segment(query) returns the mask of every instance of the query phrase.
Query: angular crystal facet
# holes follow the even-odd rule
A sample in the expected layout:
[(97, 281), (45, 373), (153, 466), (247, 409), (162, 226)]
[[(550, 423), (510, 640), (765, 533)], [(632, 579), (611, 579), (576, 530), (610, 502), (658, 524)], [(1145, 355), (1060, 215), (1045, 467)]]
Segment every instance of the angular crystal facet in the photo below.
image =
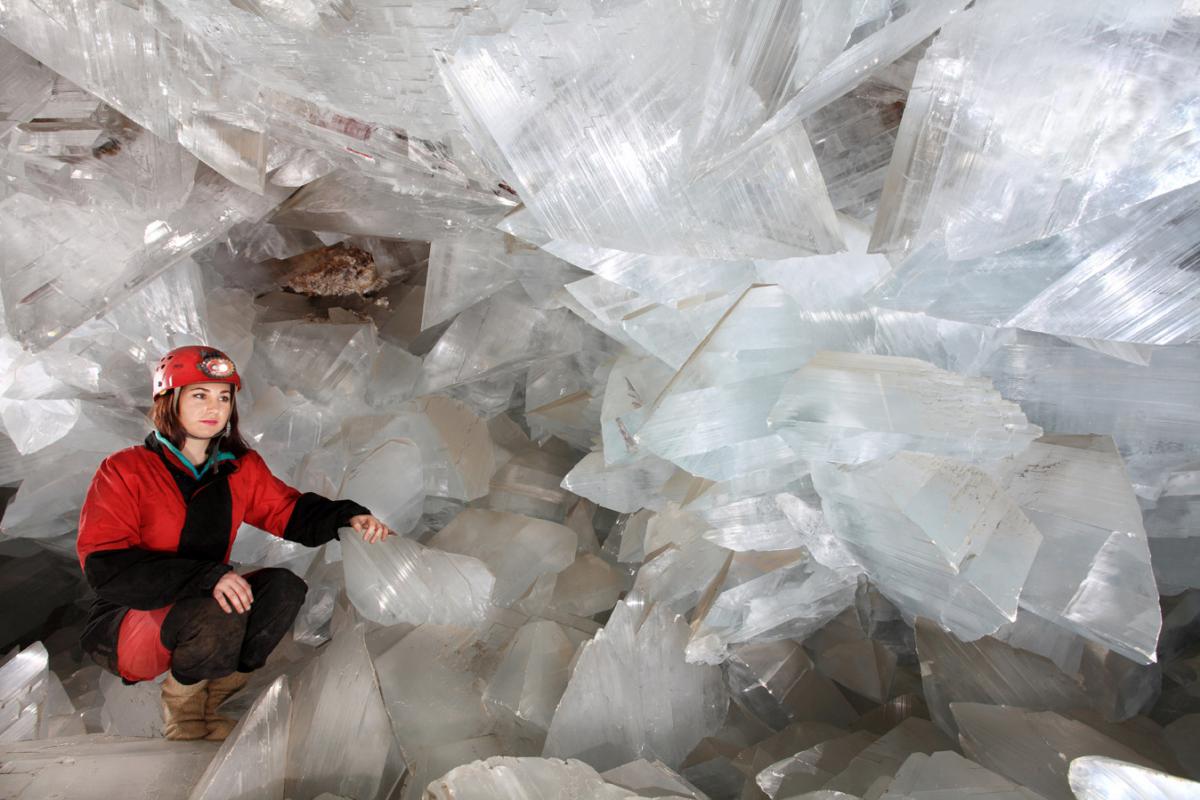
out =
[(1070, 788), (1078, 800), (1107, 800), (1111, 798), (1125, 798), (1129, 800), (1149, 800), (1153, 798), (1164, 800), (1182, 800), (1200, 795), (1200, 783), (1192, 781), (1138, 765), (1100, 756), (1085, 756), (1074, 759), (1070, 764), (1069, 775)]
[(269, 800), (283, 800), (291, 707), (291, 699), (286, 676), (280, 676), (262, 693), (223, 744), (194, 789), (189, 800), (212, 800), (249, 795)]

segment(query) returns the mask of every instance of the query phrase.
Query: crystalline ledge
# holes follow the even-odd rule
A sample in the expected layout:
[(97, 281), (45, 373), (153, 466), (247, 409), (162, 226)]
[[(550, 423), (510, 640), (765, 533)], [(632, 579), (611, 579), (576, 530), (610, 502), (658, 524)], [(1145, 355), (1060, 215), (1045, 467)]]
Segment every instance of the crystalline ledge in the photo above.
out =
[[(598, 768), (608, 769), (637, 758), (658, 759), (671, 768), (677, 767), (698, 741), (718, 729), (724, 717), (728, 700), (717, 668), (687, 664), (683, 656), (689, 630), (683, 620), (659, 606), (646, 607), (637, 596), (631, 596), (617, 604), (604, 629), (580, 651), (573, 674), (552, 721), (543, 755), (556, 757), (579, 756)], [(636, 681), (625, 680), (630, 675), (639, 676)]]
[[(500, 606), (509, 606), (526, 593), (540, 575), (557, 573), (574, 562), (577, 543), (577, 535), (564, 525), (509, 513), (470, 508), (462, 511), (428, 542), (432, 548), (480, 560), (496, 578), (491, 597), (493, 603)], [(431, 582), (430, 589), (448, 591)]]
[(366, 618), (384, 625), (434, 623), (455, 624), (471, 627), (482, 623), (488, 607), (495, 579), (484, 563), (472, 557), (427, 548), (410, 539), (391, 537), (374, 544), (367, 544), (352, 529), (343, 529), (341, 537), (346, 575), (347, 594), (358, 610)]
[(854, 466), (818, 465), (813, 470), (813, 482), (822, 499), (827, 519), (857, 563), (861, 564), (881, 592), (908, 617), (924, 616), (940, 623), (966, 641), (991, 633), (1016, 618), (1018, 599), (1044, 538), (994, 480), (976, 467), (946, 458), (904, 451), (889, 459)]
[(284, 795), (291, 701), (287, 678), (281, 675), (262, 693), (223, 744), (193, 791), (190, 800), (213, 800), (250, 795), (268, 800), (282, 800)]
[(1176, 2), (1154, 2), (1136, 9), (1083, 2), (1043, 5), (1031, 0), (1010, 4), (977, 6), (958, 15), (942, 29), (918, 69), (885, 188), (872, 248), (904, 253), (933, 240), (944, 240), (953, 258), (964, 258), (1008, 249), (1099, 218), (1200, 179), (1192, 147), (1176, 144), (1195, 136), (1193, 110), (1197, 101), (1196, 16)]
[(945, 372), (917, 359), (842, 353), (818, 353), (789, 380), (769, 416), (770, 427), (804, 460), (856, 464), (907, 450), (934, 454), (971, 462), (984, 462), (1022, 451), (1042, 431), (1028, 422), (1018, 406), (1001, 398), (986, 380)]

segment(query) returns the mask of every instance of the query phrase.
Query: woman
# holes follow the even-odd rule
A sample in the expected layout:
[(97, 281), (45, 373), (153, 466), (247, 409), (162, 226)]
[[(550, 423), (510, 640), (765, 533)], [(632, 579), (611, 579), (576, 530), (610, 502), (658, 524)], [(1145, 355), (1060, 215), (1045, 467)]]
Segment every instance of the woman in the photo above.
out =
[(273, 476), (260, 456), (249, 448), (239, 433), (236, 394), (242, 383), (228, 356), (210, 347), (192, 346), (174, 349), (158, 363), (154, 377), (152, 418), (156, 429), (141, 445), (123, 450), (103, 460), (92, 482), (81, 513), (77, 549), (85, 576), (97, 596), (82, 637), (83, 649), (128, 683), (152, 679), (168, 671), (161, 688), (166, 738), (224, 740), (235, 723), (215, 713), (220, 704), (247, 681), (291, 627), (307, 592), (306, 583), (286, 568), (261, 569), (240, 577), (227, 562), (236, 533), (243, 521), (288, 540), (315, 548), (337, 537), (339, 527), (350, 526), (373, 544), (392, 532), (365, 508), (349, 500), (333, 501), (312, 493), (300, 493)]

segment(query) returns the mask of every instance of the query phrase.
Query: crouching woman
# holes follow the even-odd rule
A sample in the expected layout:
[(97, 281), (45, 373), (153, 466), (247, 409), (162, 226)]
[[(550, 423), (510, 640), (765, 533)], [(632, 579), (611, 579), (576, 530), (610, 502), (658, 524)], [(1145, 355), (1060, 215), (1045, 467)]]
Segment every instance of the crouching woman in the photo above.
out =
[(216, 712), (223, 701), (247, 683), (249, 673), (261, 667), (293, 623), (307, 592), (305, 581), (286, 569), (270, 568), (239, 575), (227, 564), (237, 531), (243, 522), (312, 548), (336, 538), (339, 527), (351, 526), (369, 542), (379, 541), (392, 532), (363, 507), (349, 500), (334, 501), (312, 493), (301, 493), (273, 476), (261, 457), (239, 435), (236, 395), (242, 384), (232, 360), (212, 347), (190, 346), (172, 350), (158, 364), (154, 375), (152, 416), (155, 428), (142, 444), (111, 455), (103, 461), (91, 483), (81, 514), (77, 550), (83, 573), (97, 595), (82, 636), (84, 650), (127, 683), (151, 680), (167, 672), (161, 691), (166, 738), (223, 740), (235, 724)]

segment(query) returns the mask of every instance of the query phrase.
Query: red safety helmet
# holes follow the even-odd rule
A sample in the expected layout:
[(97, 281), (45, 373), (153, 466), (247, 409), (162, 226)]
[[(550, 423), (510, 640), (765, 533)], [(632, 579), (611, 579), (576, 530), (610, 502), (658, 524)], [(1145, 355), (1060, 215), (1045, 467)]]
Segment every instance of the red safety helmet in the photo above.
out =
[(196, 383), (214, 382), (232, 384), (237, 392), (241, 387), (241, 382), (233, 361), (223, 352), (208, 346), (194, 345), (175, 348), (162, 357), (155, 368), (153, 387), (153, 398), (172, 390)]

